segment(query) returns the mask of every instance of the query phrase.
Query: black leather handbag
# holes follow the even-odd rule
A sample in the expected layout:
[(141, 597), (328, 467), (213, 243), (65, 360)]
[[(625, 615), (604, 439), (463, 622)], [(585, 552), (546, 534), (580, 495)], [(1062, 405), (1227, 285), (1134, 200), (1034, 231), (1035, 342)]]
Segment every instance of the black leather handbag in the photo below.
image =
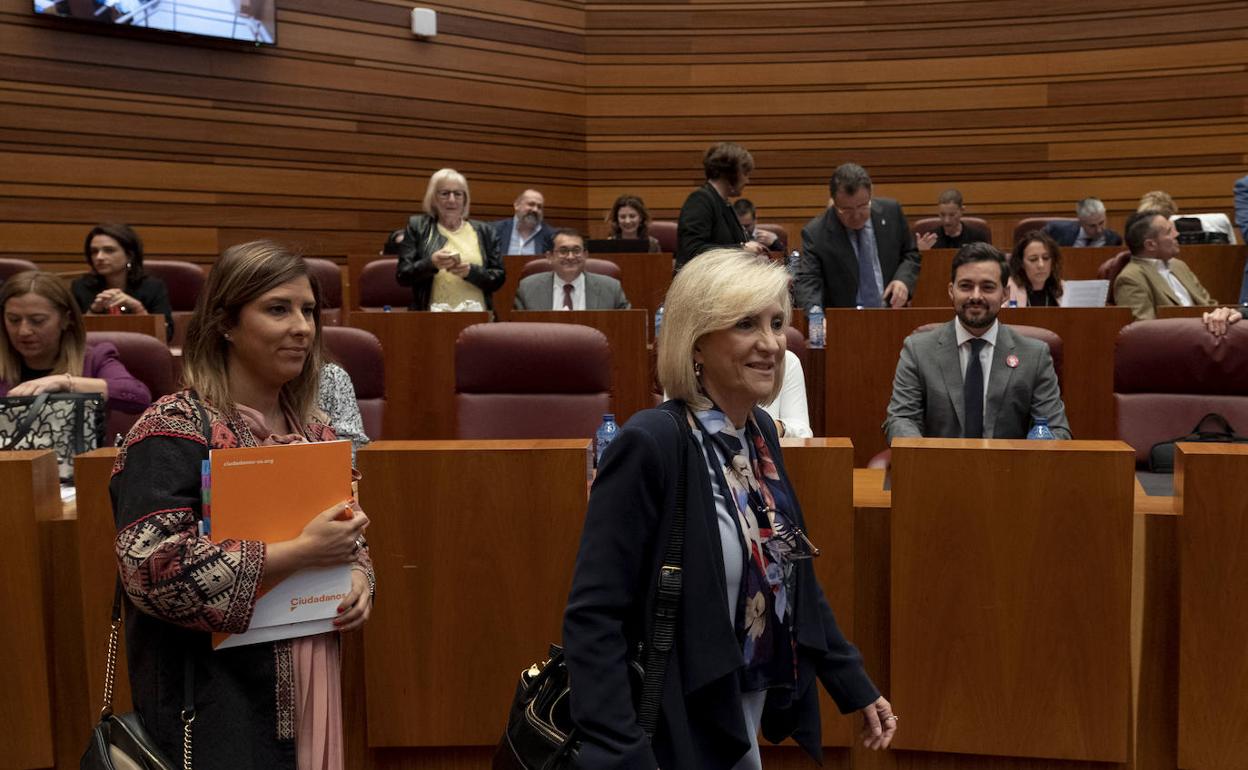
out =
[[(104, 704), (101, 710), (99, 723), (92, 730), (87, 747), (80, 761), (80, 770), (174, 770), (177, 766), (167, 758), (144, 728), (141, 717), (134, 712), (118, 715), (113, 712), (112, 704), (116, 670), (116, 660), (120, 637), (122, 589), (119, 580), (115, 590), (105, 678)], [(192, 770), (191, 726), (195, 716), (193, 697), (193, 661), (189, 655), (185, 657), (183, 708), (181, 714), (183, 729), (183, 743), (182, 770)]]
[(95, 449), (101, 445), (104, 434), (106, 411), (102, 395), (95, 393), (42, 393), (34, 396), (0, 398), (0, 450), (37, 449), (51, 449), (56, 453), (59, 467), (59, 476), (62, 482), (72, 481), (74, 456)]
[(1217, 413), (1208, 413), (1194, 427), (1191, 433), (1155, 444), (1150, 450), (1148, 467), (1149, 471), (1156, 473), (1174, 473), (1176, 444), (1181, 442), (1194, 443), (1248, 443), (1248, 437), (1239, 436), (1225, 418)]
[[(532, 665), (521, 673), (509, 714), (507, 725), (493, 759), (492, 770), (560, 770), (574, 766), (580, 744), (570, 707), (571, 690), (563, 649), (551, 644), (546, 661)], [(657, 724), (668, 657), (674, 641), (682, 584), (681, 569), (685, 526), (686, 488), (686, 431), (682, 430), (681, 457), (675, 508), (656, 591), (651, 637), (648, 644), (640, 645), (629, 664), (639, 723), (646, 735), (652, 737)]]

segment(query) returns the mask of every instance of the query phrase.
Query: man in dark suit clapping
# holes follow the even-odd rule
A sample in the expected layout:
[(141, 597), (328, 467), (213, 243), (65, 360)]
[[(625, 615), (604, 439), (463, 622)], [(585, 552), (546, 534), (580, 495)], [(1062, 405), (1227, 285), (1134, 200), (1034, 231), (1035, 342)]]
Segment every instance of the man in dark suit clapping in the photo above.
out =
[(908, 301), (919, 276), (921, 256), (899, 203), (892, 199), (872, 197), (872, 182), (865, 169), (855, 163), (846, 163), (837, 168), (829, 184), (831, 199), (827, 210), (807, 224), (802, 231), (802, 255), (793, 291), (798, 307), (904, 307)]

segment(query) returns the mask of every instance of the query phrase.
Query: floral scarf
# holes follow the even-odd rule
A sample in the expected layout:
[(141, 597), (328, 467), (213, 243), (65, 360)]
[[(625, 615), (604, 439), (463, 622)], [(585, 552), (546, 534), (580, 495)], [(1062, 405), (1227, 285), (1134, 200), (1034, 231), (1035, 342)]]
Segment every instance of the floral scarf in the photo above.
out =
[[(721, 411), (714, 409), (693, 413), (706, 438), (704, 448), (711, 465), (717, 470), (715, 480), (736, 510), (745, 559), (736, 615), (736, 631), (744, 656), (743, 688), (746, 692), (793, 685), (795, 681), (796, 657), (792, 627), (793, 562), (786, 558), (790, 548), (781, 537), (792, 524), (782, 511), (793, 510), (788, 489), (781, 480), (769, 449), (753, 416), (746, 421), (746, 446), (742, 447), (731, 423)], [(731, 458), (727, 465), (720, 461), (721, 456)], [(721, 454), (716, 454), (711, 444), (718, 447)]]

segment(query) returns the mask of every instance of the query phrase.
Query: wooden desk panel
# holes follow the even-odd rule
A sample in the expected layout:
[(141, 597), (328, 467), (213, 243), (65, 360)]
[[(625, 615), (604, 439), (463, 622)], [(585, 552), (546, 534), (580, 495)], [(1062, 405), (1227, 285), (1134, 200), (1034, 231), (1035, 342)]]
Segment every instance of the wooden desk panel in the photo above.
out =
[(647, 328), (649, 313), (642, 309), (626, 310), (572, 311), (513, 311), (508, 320), (520, 322), (567, 323), (588, 326), (606, 334), (611, 351), (612, 406), (618, 424), (622, 424), (635, 412), (652, 406), (650, 361), (647, 345)]
[[(822, 551), (814, 561), (816, 576), (835, 615), (840, 629), (847, 639), (854, 641), (855, 586), (852, 445), (844, 438), (782, 439), (784, 463), (802, 509), (810, 538)], [(854, 716), (842, 716), (825, 690), (820, 697), (824, 746), (852, 746), (859, 724)]]
[[(1220, 302), (1234, 304), (1238, 299), (1248, 247), (1241, 245), (1186, 245), (1181, 248), (1180, 257), (1189, 265), (1212, 296)], [(922, 267), (911, 303), (913, 307), (951, 307), (947, 290), (955, 249), (933, 249), (922, 253)], [(1125, 250), (1125, 246), (1113, 247), (1075, 248), (1066, 247), (1062, 249), (1062, 277), (1069, 280), (1085, 280), (1097, 278), (1097, 271), (1103, 262)], [(1008, 257), (1009, 249), (1003, 249)]]
[(4, 490), (5, 512), (5, 555), (0, 560), (0, 601), (5, 609), (5, 630), (0, 636), (0, 725), (0, 756), (5, 767), (40, 768), (52, 765), (54, 757), (50, 684), (52, 680), (43, 573), (40, 563), (40, 521), (58, 518), (61, 509), (55, 454), (45, 451), (0, 452), (0, 490)]
[(372, 521), (369, 534), (377, 574), (379, 603), (364, 634), (369, 746), (467, 746), (496, 744), (521, 670), (544, 656), (550, 643), (558, 641), (587, 500), (588, 440), (535, 440), (462, 442), (377, 442), (360, 451), (361, 502)]
[[(891, 529), (891, 697), (906, 718), (895, 745), (902, 749), (957, 753), (1126, 763), (1132, 692), (1130, 646), (1132, 555), (1133, 452), (1122, 442), (1051, 442), (903, 439), (894, 442)], [(1019, 494), (1024, 479), (1036, 479), (1042, 494)]]
[(488, 313), (455, 313), (358, 311), (350, 314), (350, 325), (372, 332), (380, 340), (386, 361), (385, 382), (387, 404), (384, 425), (385, 436), (397, 439), (449, 439), (455, 436), (456, 427), (454, 350), (459, 333), (468, 326), (489, 321)]
[[(826, 388), (824, 392), (825, 436), (848, 436), (855, 445), (855, 466), (865, 466), (869, 459), (887, 446), (881, 426), (885, 417), (902, 342), (917, 327), (927, 323), (952, 321), (953, 315), (950, 309), (925, 308), (861, 310), (831, 308), (827, 309)], [(1109, 439), (1116, 436), (1112, 395), (1113, 348), (1119, 329), (1131, 320), (1129, 310), (1116, 308), (1023, 308), (1002, 310), (1000, 321), (1048, 328), (1063, 338), (1062, 395), (1074, 436), (1089, 439)]]
[(1243, 610), (1243, 598), (1248, 590), (1248, 561), (1243, 557), (1248, 543), (1248, 445), (1180, 444), (1177, 451), (1175, 483), (1176, 503), (1181, 514), (1179, 534), (1180, 564), (1179, 765), (1185, 768), (1242, 768), (1248, 753), (1248, 650), (1244, 642), (1248, 635), (1248, 615)]
[(163, 315), (108, 315), (84, 314), (83, 319), (86, 332), (129, 332), (145, 334), (154, 337), (163, 343), (166, 339), (166, 323)]

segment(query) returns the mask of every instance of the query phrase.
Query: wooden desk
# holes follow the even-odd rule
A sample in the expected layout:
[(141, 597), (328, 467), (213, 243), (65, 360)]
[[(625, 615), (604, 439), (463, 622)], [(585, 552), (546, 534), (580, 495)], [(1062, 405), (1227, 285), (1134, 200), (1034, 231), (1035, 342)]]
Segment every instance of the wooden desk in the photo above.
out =
[(7, 768), (41, 768), (51, 766), (54, 760), (50, 683), (52, 679), (49, 650), (54, 639), (45, 618), (49, 615), (41, 563), (40, 520), (58, 518), (61, 508), (56, 457), (51, 451), (0, 452), (0, 490), (4, 490), (5, 528), (5, 555), (0, 560), (0, 601), (5, 609), (5, 630), (0, 635), (0, 725), (0, 759)]
[[(893, 501), (891, 529), (891, 693), (893, 702), (907, 704), (895, 746), (909, 750), (1126, 763), (1132, 694), (1130, 648), (1133, 450), (1122, 442), (1043, 442), (946, 439), (898, 439), (893, 446)], [(1040, 480), (1044, 494), (1019, 494), (1023, 478)]]
[(618, 424), (622, 424), (635, 412), (653, 405), (651, 382), (652, 378), (647, 340), (648, 312), (643, 309), (625, 310), (565, 311), (511, 311), (509, 321), (578, 324), (594, 328), (606, 334), (611, 351), (612, 406)]
[(1248, 752), (1248, 651), (1243, 640), (1248, 636), (1248, 614), (1243, 613), (1243, 598), (1248, 590), (1248, 561), (1244, 557), (1245, 537), (1248, 533), (1248, 446), (1219, 444), (1179, 444), (1177, 449), (1175, 487), (1181, 520), (1180, 537), (1180, 632), (1178, 733), (1180, 766), (1187, 768), (1242, 768)]
[[(847, 436), (854, 442), (856, 466), (863, 466), (886, 445), (882, 429), (902, 342), (915, 328), (926, 323), (953, 321), (950, 309), (857, 310), (829, 308), (827, 312), (826, 387), (824, 394), (825, 423), (824, 436)], [(1038, 326), (1051, 330), (1063, 338), (1062, 396), (1075, 438), (1108, 439), (1116, 437), (1113, 400), (1113, 349), (1119, 329), (1131, 320), (1127, 308), (1023, 308), (1002, 310), (1001, 322)]]
[[(1239, 296), (1248, 246), (1242, 245), (1186, 245), (1181, 248), (1180, 257), (1190, 267), (1213, 297), (1222, 303), (1235, 304)], [(951, 307), (947, 291), (955, 249), (932, 249), (922, 253), (922, 267), (912, 300), (912, 307)], [(1118, 247), (1062, 248), (1062, 277), (1069, 280), (1085, 280), (1097, 278), (1097, 271), (1103, 262), (1125, 250), (1125, 246)], [(1003, 249), (1008, 257), (1009, 249)]]
[(387, 404), (384, 425), (385, 436), (399, 439), (451, 439), (456, 433), (455, 384), (455, 342), (460, 332), (469, 325), (489, 322), (488, 313), (457, 313), (356, 311), (350, 314), (350, 325), (372, 332), (380, 340), (385, 357), (385, 383)]
[(84, 314), (83, 319), (86, 332), (129, 332), (146, 334), (154, 337), (162, 342), (166, 342), (166, 323), (163, 315), (108, 315)]

